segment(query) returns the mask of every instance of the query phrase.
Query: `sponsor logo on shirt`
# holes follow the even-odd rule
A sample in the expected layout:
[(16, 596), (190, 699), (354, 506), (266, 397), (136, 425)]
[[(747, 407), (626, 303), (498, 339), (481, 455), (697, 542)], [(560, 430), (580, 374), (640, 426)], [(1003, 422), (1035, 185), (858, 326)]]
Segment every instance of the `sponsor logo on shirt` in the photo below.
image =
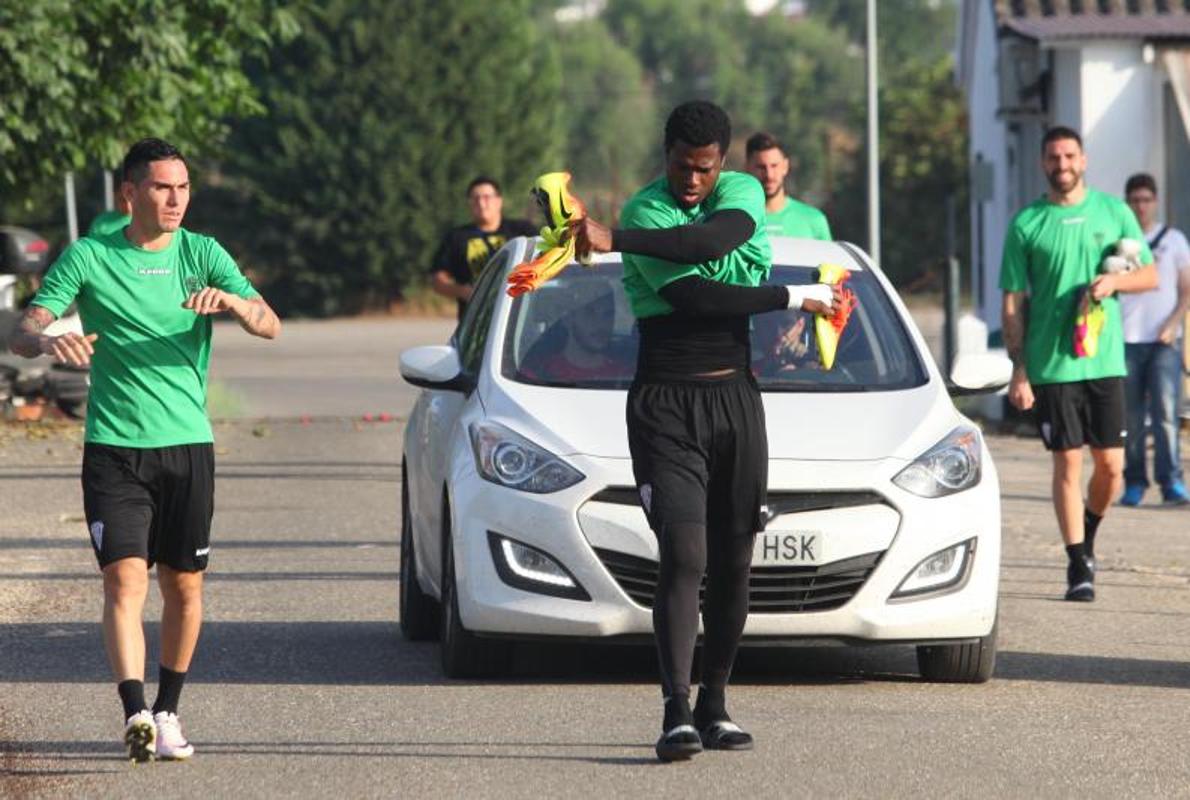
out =
[(1087, 217), (1083, 216), (1077, 216), (1063, 219), (1062, 222), (1063, 225), (1080, 225), (1084, 223)]
[(168, 275), (172, 274), (172, 270), (168, 268), (138, 268), (138, 274), (147, 276), (164, 275)]

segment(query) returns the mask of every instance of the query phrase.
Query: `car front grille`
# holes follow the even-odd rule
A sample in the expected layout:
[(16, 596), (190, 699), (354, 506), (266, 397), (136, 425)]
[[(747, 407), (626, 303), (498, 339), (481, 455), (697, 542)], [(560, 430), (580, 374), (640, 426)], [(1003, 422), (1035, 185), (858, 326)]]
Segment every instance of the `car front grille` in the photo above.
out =
[[(776, 566), (752, 567), (749, 576), (749, 613), (769, 614), (826, 611), (844, 606), (862, 587), (883, 556), (883, 550), (816, 567), (788, 567)], [(595, 552), (609, 572), (623, 590), (636, 604), (652, 609), (658, 581), (658, 562), (610, 550), (595, 548)], [(700, 589), (700, 608), (705, 590), (705, 577)]]

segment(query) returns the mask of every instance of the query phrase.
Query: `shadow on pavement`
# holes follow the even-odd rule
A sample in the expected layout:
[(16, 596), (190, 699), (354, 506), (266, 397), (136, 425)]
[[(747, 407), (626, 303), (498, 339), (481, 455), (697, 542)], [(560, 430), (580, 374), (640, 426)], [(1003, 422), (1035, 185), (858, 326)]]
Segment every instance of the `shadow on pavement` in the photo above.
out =
[[(204, 583), (237, 582), (318, 581), (375, 581), (394, 582), (399, 574), (395, 571), (363, 572), (356, 570), (320, 571), (237, 572), (225, 571), (205, 573)], [(97, 581), (96, 572), (69, 573), (64, 572), (25, 572), (21, 573), (0, 573), (0, 581)], [(264, 548), (268, 545), (257, 545)]]
[(994, 678), (1000, 680), (1075, 683), (1185, 689), (1190, 687), (1190, 662), (1112, 657), (1002, 651), (998, 654)]
[[(301, 685), (394, 686), (468, 685), (442, 676), (437, 643), (413, 643), (403, 640), (396, 622), (309, 621), (305, 622), (215, 622), (205, 622), (197, 657), (187, 682)], [(920, 682), (913, 647), (777, 647), (742, 649), (733, 676), (734, 685), (841, 685), (869, 682)], [(107, 683), (110, 679), (98, 623), (17, 623), (0, 626), (0, 683)], [(525, 642), (517, 644), (510, 670), (501, 678), (471, 682), (477, 685), (536, 683), (655, 683), (657, 672), (655, 653), (651, 645), (610, 645)], [(999, 680), (1190, 688), (1190, 664), (1164, 660), (1001, 651), (994, 677)], [(151, 665), (158, 650), (158, 624), (146, 624)]]
[[(226, 539), (219, 537), (214, 542), (217, 549), (255, 549), (266, 548), (270, 550), (338, 548), (345, 549), (382, 547), (396, 549), (400, 543), (396, 538), (385, 540), (324, 539), (308, 540), (260, 538), (256, 539)], [(23, 549), (55, 549), (76, 550), (87, 547), (87, 538), (80, 519), (80, 534), (76, 537), (46, 537), (4, 538), (4, 549), (10, 552)], [(21, 573), (0, 573), (0, 578), (22, 578)], [(90, 576), (98, 579), (100, 573), (97, 568)], [(209, 572), (206, 579), (210, 579), (217, 573)], [(253, 510), (261, 510), (261, 506), (253, 506)], [(221, 505), (219, 510), (224, 510), (227, 506)]]
[[(290, 741), (280, 742), (204, 741), (196, 743), (203, 757), (226, 755), (356, 758), (402, 758), (468, 760), (513, 760), (579, 762), (624, 766), (660, 764), (653, 754), (652, 745), (639, 742), (492, 742), (487, 740), (472, 742), (397, 742), (383, 741), (349, 742)], [(0, 741), (0, 751), (21, 758), (51, 759), (55, 761), (90, 760), (125, 761), (126, 757), (118, 742), (113, 741)], [(7, 770), (8, 774), (37, 777), (119, 773), (121, 769), (97, 770), (42, 770), (32, 768)], [(607, 756), (569, 754), (574, 749), (605, 749), (643, 751), (641, 756)], [(529, 749), (544, 749), (562, 752), (516, 752)]]
[[(405, 642), (395, 622), (214, 622), (204, 623), (197, 657), (187, 682), (304, 685), (467, 685), (442, 676), (437, 643)], [(17, 623), (0, 626), (0, 683), (107, 683), (110, 679), (98, 623)], [(911, 648), (818, 648), (809, 649), (759, 648), (742, 650), (733, 681), (738, 684), (835, 684), (871, 680), (916, 680)], [(524, 642), (517, 645), (509, 673), (500, 679), (476, 682), (486, 686), (505, 683), (655, 683), (658, 670), (652, 645), (609, 645)], [(150, 665), (158, 648), (158, 624), (146, 623)]]

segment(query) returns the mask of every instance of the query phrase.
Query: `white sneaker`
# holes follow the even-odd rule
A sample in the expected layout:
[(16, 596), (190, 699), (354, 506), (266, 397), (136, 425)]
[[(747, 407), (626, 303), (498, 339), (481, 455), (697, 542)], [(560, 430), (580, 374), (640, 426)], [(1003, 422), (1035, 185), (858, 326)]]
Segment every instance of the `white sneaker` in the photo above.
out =
[(124, 731), (124, 742), (128, 751), (129, 759), (135, 763), (143, 763), (153, 760), (156, 753), (156, 746), (157, 732), (153, 716), (150, 711), (146, 709), (138, 712), (127, 719)]
[(179, 720), (176, 714), (163, 711), (153, 715), (153, 720), (156, 726), (157, 736), (156, 754), (159, 759), (166, 760), (184, 760), (190, 758), (194, 752), (194, 748), (186, 739), (182, 732)]

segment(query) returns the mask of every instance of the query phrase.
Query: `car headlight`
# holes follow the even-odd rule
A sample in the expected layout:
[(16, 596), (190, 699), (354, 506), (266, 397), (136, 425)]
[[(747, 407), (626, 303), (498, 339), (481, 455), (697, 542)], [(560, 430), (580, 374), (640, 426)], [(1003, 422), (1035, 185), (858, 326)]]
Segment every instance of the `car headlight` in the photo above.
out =
[(905, 490), (922, 497), (935, 498), (959, 492), (977, 485), (981, 476), (982, 448), (980, 434), (976, 428), (969, 426), (960, 426), (898, 473), (893, 479), (893, 483)]
[(590, 596), (570, 573), (554, 557), (539, 549), (488, 530), (489, 544), (498, 574), (506, 584), (526, 591), (571, 599), (589, 601)]
[(580, 482), (585, 476), (556, 456), (502, 425), (488, 421), (471, 423), (470, 434), (478, 472), (484, 479), (502, 486), (527, 492), (543, 494), (559, 491)]
[(970, 539), (935, 553), (919, 563), (910, 571), (892, 594), (891, 599), (906, 598), (960, 588), (967, 574), (969, 562), (975, 546), (975, 539)]

